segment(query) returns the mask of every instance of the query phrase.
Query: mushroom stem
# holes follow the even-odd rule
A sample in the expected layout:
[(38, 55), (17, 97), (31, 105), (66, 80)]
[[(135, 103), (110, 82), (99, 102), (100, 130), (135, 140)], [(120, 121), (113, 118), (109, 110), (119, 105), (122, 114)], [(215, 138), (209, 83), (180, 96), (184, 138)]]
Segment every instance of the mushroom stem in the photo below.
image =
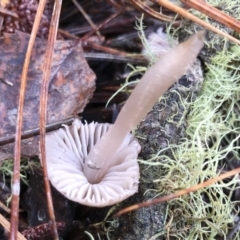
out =
[(89, 182), (93, 184), (100, 182), (106, 171), (111, 167), (120, 163), (118, 159), (115, 156), (124, 140), (125, 136), (139, 124), (140, 122), (152, 108), (154, 104), (158, 101), (159, 97), (163, 95), (175, 81), (176, 81), (185, 73), (189, 66), (193, 63), (202, 47), (203, 47), (203, 41), (205, 32), (201, 31), (182, 43), (172, 49), (167, 53), (159, 58), (159, 60), (152, 66), (148, 70), (143, 76), (124, 105), (115, 123), (110, 128), (106, 134), (102, 137), (90, 151), (85, 161), (84, 168), (84, 173)]

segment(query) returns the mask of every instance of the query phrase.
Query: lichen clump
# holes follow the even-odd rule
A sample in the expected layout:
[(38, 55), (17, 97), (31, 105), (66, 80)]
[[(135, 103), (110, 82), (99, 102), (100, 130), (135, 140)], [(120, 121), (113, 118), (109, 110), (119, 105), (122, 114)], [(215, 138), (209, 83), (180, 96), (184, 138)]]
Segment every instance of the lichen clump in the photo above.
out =
[[(136, 137), (142, 140), (142, 148), (150, 157), (143, 156), (144, 160), (139, 160), (141, 169), (141, 184), (147, 179), (150, 183), (153, 178), (154, 187), (150, 186), (143, 196), (153, 192), (156, 197), (173, 193), (179, 190), (188, 188), (215, 177), (228, 170), (232, 163), (238, 164), (240, 143), (240, 126), (239, 122), (240, 106), (240, 77), (239, 73), (240, 53), (240, 47), (233, 45), (230, 49), (229, 42), (215, 34), (213, 38), (208, 36), (206, 47), (201, 55), (205, 65), (205, 79), (197, 99), (196, 94), (201, 83), (193, 91), (189, 91), (188, 97), (183, 95), (177, 88), (181, 88), (181, 84), (172, 89), (168, 93), (175, 91), (179, 97), (181, 104), (175, 104), (176, 108), (171, 118), (166, 113), (170, 106), (166, 100), (168, 95), (164, 96), (158, 104), (164, 107), (156, 113), (157, 121), (161, 126), (151, 126), (152, 122), (147, 123), (147, 119), (141, 123), (140, 127), (135, 131)], [(238, 175), (225, 181), (219, 182), (195, 192), (170, 201), (166, 203), (166, 213), (164, 227), (159, 225), (158, 233), (149, 239), (155, 239), (163, 235), (165, 239), (215, 239), (219, 237), (225, 240), (233, 227), (239, 210), (236, 203), (235, 190), (239, 183)], [(157, 58), (155, 51), (151, 49), (143, 31), (142, 18), (137, 23), (137, 28), (145, 49), (144, 53), (152, 65)], [(151, 141), (153, 148), (148, 146), (152, 128), (164, 137)], [(179, 31), (192, 33), (200, 27), (191, 22), (191, 26), (186, 26)], [(235, 8), (233, 3), (228, 3), (227, 11), (234, 17), (240, 8)], [(143, 68), (132, 68), (132, 74), (146, 70)], [(214, 6), (222, 5), (226, 0), (220, 0), (215, 2)], [(185, 110), (181, 119), (177, 118), (181, 110)], [(167, 128), (167, 126), (176, 122), (176, 128)], [(125, 84), (119, 91), (130, 84), (127, 79)], [(149, 126), (143, 135), (141, 128)], [(199, 18), (204, 18), (209, 21), (200, 13)], [(163, 125), (165, 130), (160, 131)], [(181, 36), (186, 34), (177, 33)], [(171, 135), (175, 135), (174, 140)], [(166, 135), (172, 138), (168, 139)]]
[[(156, 187), (150, 191), (155, 192), (157, 196), (167, 195), (182, 189), (185, 189), (215, 177), (233, 167), (240, 166), (239, 158), (240, 156), (240, 123), (239, 119), (240, 109), (240, 74), (239, 70), (240, 56), (240, 46), (232, 45), (225, 39), (215, 34), (209, 33), (202, 56), (205, 62), (205, 77), (203, 86), (197, 98), (193, 97), (190, 103), (185, 99), (182, 100), (185, 105), (187, 120), (186, 137), (177, 144), (170, 144), (164, 149), (159, 149), (160, 151), (147, 160), (138, 161), (151, 169), (158, 167), (160, 170), (158, 176), (154, 181)], [(166, 203), (167, 207), (165, 224), (164, 228), (159, 229), (159, 234), (152, 237), (163, 236), (167, 239), (215, 239), (219, 237), (224, 240), (230, 233), (235, 224), (239, 210), (237, 206), (237, 200), (235, 190), (239, 185), (239, 180), (237, 175), (236, 177), (219, 182), (195, 192), (173, 200)], [(215, 7), (222, 6), (223, 10), (234, 17), (238, 18), (240, 9), (234, 1), (219, 0), (208, 2)], [(193, 32), (200, 27), (191, 22), (190, 25), (184, 27), (179, 35), (184, 36), (183, 32)], [(208, 18), (197, 12), (198, 17), (210, 22)], [(226, 30), (224, 26), (212, 22), (210, 23)], [(147, 44), (144, 35), (140, 35), (144, 44)], [(238, 239), (237, 234), (230, 239)], [(154, 62), (155, 54), (150, 59)], [(148, 51), (151, 57), (152, 52)], [(184, 123), (180, 121), (179, 124)]]
[[(153, 182), (158, 183), (157, 191), (159, 195), (164, 195), (172, 193), (178, 190), (187, 188), (215, 177), (224, 171), (223, 166), (227, 166), (231, 161), (239, 159), (239, 140), (240, 136), (239, 119), (240, 85), (239, 66), (240, 56), (240, 46), (234, 46), (228, 50), (224, 50), (212, 58), (207, 66), (205, 81), (202, 89), (197, 99), (191, 103), (191, 109), (188, 115), (187, 121), (188, 125), (186, 129), (187, 138), (182, 140), (181, 144), (169, 146), (172, 152), (172, 156), (166, 155), (162, 152), (151, 159), (147, 164), (161, 166), (161, 171), (158, 178)], [(178, 239), (215, 239), (216, 236), (226, 236), (234, 223), (234, 219), (238, 211), (235, 207), (236, 202), (232, 201), (234, 190), (240, 180), (236, 177), (223, 182), (218, 182), (211, 186), (198, 191), (173, 200), (167, 203), (168, 207), (166, 227), (162, 232), (163, 235), (174, 237)]]

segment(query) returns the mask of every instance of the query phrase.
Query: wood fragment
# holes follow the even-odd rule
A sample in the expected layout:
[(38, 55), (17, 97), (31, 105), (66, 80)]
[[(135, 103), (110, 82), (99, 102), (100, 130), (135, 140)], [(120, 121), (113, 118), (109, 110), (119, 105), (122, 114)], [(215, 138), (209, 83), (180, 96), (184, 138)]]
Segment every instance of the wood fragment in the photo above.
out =
[[(58, 40), (54, 47), (54, 51), (49, 88), (48, 93), (48, 104), (47, 125), (56, 124), (83, 111), (95, 88), (95, 75), (88, 65), (84, 56), (80, 41), (60, 41)], [(13, 34), (6, 33), (0, 41), (0, 49), (1, 53), (0, 60), (0, 79), (6, 80), (11, 82), (14, 86), (9, 86), (5, 83), (0, 81), (0, 138), (0, 162), (5, 159), (13, 158), (14, 147), (12, 143), (15, 138), (17, 111), (19, 95), (18, 95), (21, 83), (20, 79), (22, 71), (22, 67), (29, 40), (29, 35), (21, 32), (17, 32)], [(39, 108), (39, 94), (42, 82), (42, 72), (47, 42), (46, 40), (37, 38), (31, 55), (32, 60), (29, 65), (27, 80), (27, 86), (25, 94), (23, 117), (24, 119), (21, 133), (30, 136), (32, 132), (35, 136), (21, 141), (21, 155), (27, 157), (35, 156), (39, 154), (39, 139), (35, 131), (39, 126), (39, 112), (35, 110)], [(7, 144), (8, 139), (11, 143)]]
[[(57, 122), (46, 125), (46, 131), (51, 131), (61, 127), (63, 123), (67, 125), (71, 124), (74, 119), (74, 118), (71, 117)], [(24, 131), (22, 133), (21, 138), (22, 140), (25, 139), (38, 135), (40, 131), (39, 128), (35, 128), (30, 130)], [(14, 142), (14, 137), (15, 136), (12, 135), (8, 136), (0, 137), (0, 146), (3, 145), (13, 142)]]
[[(10, 86), (13, 86), (13, 83), (5, 79), (1, 79), (0, 77), (0, 81), (1, 81), (6, 84)], [(2, 19), (0, 16), (0, 21), (1, 23), (1, 19)]]

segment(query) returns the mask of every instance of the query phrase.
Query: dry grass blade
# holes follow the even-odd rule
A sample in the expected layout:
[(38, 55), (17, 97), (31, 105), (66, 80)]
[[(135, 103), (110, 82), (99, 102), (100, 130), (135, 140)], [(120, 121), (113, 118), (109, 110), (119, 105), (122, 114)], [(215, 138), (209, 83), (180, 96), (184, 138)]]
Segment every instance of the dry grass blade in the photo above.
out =
[(10, 214), (11, 212), (10, 208), (9, 208), (4, 204), (0, 201), (0, 208), (6, 212), (6, 213)]
[(107, 0), (107, 2), (108, 2), (113, 6), (118, 9), (122, 9), (123, 8), (119, 3), (114, 0)]
[(86, 44), (96, 50), (102, 51), (108, 53), (117, 55), (122, 56), (130, 56), (132, 55), (128, 53), (123, 51), (112, 48), (108, 48), (110, 47), (100, 45), (100, 44), (89, 41), (85, 42), (88, 43)]
[[(9, 232), (10, 230), (10, 224), (7, 220), (1, 213), (0, 216), (0, 223), (4, 228), (5, 230)], [(19, 232), (17, 232), (17, 239), (20, 240), (28, 240)]]
[(121, 215), (137, 209), (153, 205), (167, 201), (168, 201), (181, 196), (189, 193), (194, 192), (200, 189), (208, 186), (222, 180), (237, 174), (240, 173), (240, 168), (236, 168), (236, 169), (229, 171), (214, 178), (213, 178), (201, 183), (186, 189), (178, 191), (172, 194), (159, 198), (152, 200), (151, 200), (137, 204), (135, 204), (122, 210), (121, 210), (114, 215), (114, 217), (117, 217)]
[(43, 170), (44, 182), (48, 207), (49, 217), (51, 221), (52, 225), (52, 229), (54, 240), (60, 239), (58, 237), (57, 229), (54, 212), (53, 203), (52, 201), (50, 185), (47, 174), (46, 156), (45, 139), (46, 130), (45, 128), (46, 124), (47, 110), (47, 101), (49, 81), (51, 69), (53, 52), (54, 52), (54, 45), (56, 40), (59, 22), (60, 12), (61, 12), (62, 0), (55, 1), (49, 32), (48, 42), (47, 47), (44, 64), (43, 65), (44, 72), (43, 73), (43, 81), (41, 89), (40, 114), (40, 148)]
[(15, 13), (6, 9), (0, 5), (0, 11), (1, 15), (3, 15), (4, 17), (4, 15), (13, 17), (13, 18), (17, 19), (20, 17)]
[[(72, 1), (78, 9), (82, 14), (94, 31), (95, 28), (96, 30), (96, 27), (92, 20), (91, 19), (82, 7), (76, 0), (72, 0)], [(101, 34), (97, 29), (96, 32), (99, 38), (100, 36), (101, 38)]]
[(239, 33), (240, 33), (240, 22), (236, 19), (215, 8), (203, 1), (189, 0), (181, 0), (181, 2), (182, 2), (198, 11), (199, 11), (215, 20), (232, 29)]
[(165, 0), (155, 0), (158, 4), (167, 8), (181, 15), (186, 18), (204, 27), (209, 30), (214, 32), (226, 38), (235, 43), (240, 44), (240, 40), (237, 39), (225, 33), (211, 25), (198, 18), (186, 10), (182, 8), (177, 6), (169, 1)]
[(11, 215), (11, 222), (10, 235), (9, 239), (13, 240), (17, 240), (18, 222), (19, 199), (20, 187), (20, 167), (21, 145), (21, 135), (23, 118), (23, 113), (24, 99), (27, 80), (28, 67), (29, 65), (31, 54), (37, 33), (40, 23), (43, 12), (46, 2), (46, 0), (40, 0), (39, 4), (34, 22), (30, 38), (23, 67), (21, 79), (21, 83), (19, 96), (18, 109), (16, 131), (15, 141), (14, 158), (14, 170), (12, 188), (12, 192)]
[(88, 33), (84, 36), (83, 35), (82, 40), (86, 40), (87, 39), (96, 32), (108, 23), (110, 22), (118, 16), (124, 11), (120, 10), (118, 11), (111, 16), (107, 19), (101, 24), (100, 24), (94, 29)]
[(171, 17), (167, 16), (155, 11), (151, 8), (142, 2), (138, 0), (129, 0), (130, 3), (136, 8), (151, 16), (152, 17), (153, 17), (158, 20), (167, 21), (165, 22), (170, 22), (174, 20), (174, 17)]

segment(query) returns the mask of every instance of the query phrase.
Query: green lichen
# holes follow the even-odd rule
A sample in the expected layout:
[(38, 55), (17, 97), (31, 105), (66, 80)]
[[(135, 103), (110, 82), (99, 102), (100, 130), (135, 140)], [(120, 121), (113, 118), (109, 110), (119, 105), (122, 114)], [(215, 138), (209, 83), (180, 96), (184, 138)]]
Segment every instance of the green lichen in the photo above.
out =
[[(237, 1), (215, 0), (207, 0), (206, 2), (212, 6), (232, 17), (239, 20), (240, 12), (239, 2)], [(209, 50), (209, 51), (214, 50), (220, 51), (225, 48), (229, 48), (229, 41), (221, 36), (210, 31), (209, 31), (207, 35), (207, 39), (206, 44)], [(220, 24), (207, 16), (205, 14), (193, 9), (189, 11), (194, 14), (194, 15), (208, 23), (224, 32), (239, 38), (239, 34), (234, 32), (233, 30), (227, 27), (222, 24)], [(180, 29), (191, 34), (192, 34), (198, 30), (202, 29), (204, 28), (190, 21), (189, 21)]]
[[(3, 161), (0, 167), (0, 174), (2, 175), (2, 179), (5, 186), (6, 183), (6, 178), (10, 178), (10, 179), (12, 183), (13, 177), (13, 167), (14, 163), (13, 159), (5, 159), (7, 160)], [(29, 161), (29, 159), (22, 158), (21, 160), (20, 167), (20, 178), (21, 180), (24, 184), (28, 185), (28, 183), (27, 176), (33, 165), (37, 165), (37, 164), (31, 161)], [(12, 196), (11, 194), (7, 200), (6, 198), (6, 205), (9, 206)]]
[[(210, 41), (206, 41), (207, 53), (214, 53), (213, 57), (207, 56), (205, 64), (205, 80), (200, 93), (197, 98), (193, 96), (191, 101), (185, 99), (180, 97), (185, 109), (181, 120), (176, 123), (178, 126), (184, 122), (187, 117), (186, 137), (180, 140), (179, 144), (169, 144), (167, 148), (161, 149), (148, 160), (139, 160), (141, 166), (147, 166), (148, 170), (157, 166), (160, 170), (157, 177), (153, 181), (155, 185), (154, 189), (148, 189), (147, 192), (153, 192), (156, 197), (170, 194), (181, 189), (184, 189), (215, 177), (219, 175), (226, 162), (239, 159), (240, 137), (240, 122), (239, 118), (240, 110), (240, 77), (239, 73), (240, 53), (240, 47), (235, 45), (230, 47), (229, 43), (221, 37), (214, 34)], [(150, 238), (151, 240), (160, 237), (167, 239), (204, 239), (215, 239), (220, 236), (225, 239), (228, 232), (234, 224), (234, 217), (239, 211), (236, 207), (235, 202), (232, 200), (234, 188), (239, 185), (239, 180), (236, 176), (226, 181), (222, 181), (214, 184), (208, 187), (167, 202), (166, 213), (165, 227), (160, 229), (158, 233)], [(235, 7), (235, 3), (231, 2), (210, 0), (210, 4), (214, 6), (226, 6), (225, 11), (233, 16), (238, 15), (240, 8)], [(156, 60), (153, 52), (148, 48), (146, 39), (143, 30), (142, 17), (137, 25), (139, 34), (147, 53), (150, 60), (150, 64)], [(192, 34), (198, 27), (193, 23), (190, 28), (186, 27), (183, 31), (187, 31)], [(177, 108), (175, 115), (169, 118), (166, 122), (174, 122), (175, 116), (179, 113)], [(195, 12), (200, 18), (210, 21), (207, 17)], [(209, 51), (209, 49), (214, 49), (220, 45), (221, 51)], [(125, 86), (119, 90), (122, 90), (130, 84), (127, 78)], [(133, 75), (140, 70), (133, 67)], [(216, 24), (219, 28), (226, 29), (223, 27)], [(160, 101), (166, 101), (165, 96)], [(146, 136), (141, 136), (142, 139), (146, 139)], [(142, 73), (146, 69), (141, 69)], [(227, 189), (228, 194), (224, 193)]]
[[(228, 50), (222, 51), (211, 59), (211, 63), (207, 65), (205, 80), (203, 87), (199, 96), (195, 101), (191, 103), (191, 109), (187, 119), (188, 125), (186, 130), (187, 138), (182, 140), (180, 144), (176, 145), (170, 145), (172, 152), (172, 156), (165, 155), (163, 150), (148, 161), (139, 161), (142, 163), (155, 166), (161, 166), (161, 171), (158, 178), (153, 182), (158, 183), (158, 195), (164, 195), (172, 193), (178, 190), (187, 188), (215, 177), (221, 172), (222, 161), (229, 161), (239, 159), (239, 155), (240, 122), (239, 118), (240, 90), (240, 76), (239, 74), (240, 46), (234, 46)], [(167, 223), (164, 232), (166, 238), (189, 239), (214, 239), (218, 236), (226, 237), (227, 232), (234, 222), (234, 215), (238, 212), (233, 201), (231, 200), (233, 191), (239, 180), (236, 176), (226, 182), (219, 182), (209, 187), (173, 200), (168, 203)], [(229, 193), (225, 194), (227, 188)]]
[[(184, 189), (218, 176), (225, 164), (233, 160), (240, 159), (240, 122), (239, 118), (240, 110), (240, 77), (239, 73), (240, 53), (240, 47), (235, 45), (231, 46), (228, 41), (217, 35), (210, 33), (212, 37), (206, 43), (208, 54), (211, 53), (217, 54), (212, 57), (207, 57), (205, 81), (198, 97), (190, 103), (183, 99), (186, 109), (191, 109), (190, 112), (186, 112), (187, 120), (186, 137), (177, 145), (170, 144), (166, 149), (162, 149), (150, 159), (146, 160), (139, 160), (140, 163), (150, 167), (160, 166), (159, 178), (154, 179), (157, 188), (147, 190), (155, 192), (156, 196), (167, 195), (181, 189)], [(236, 207), (236, 203), (232, 200), (234, 188), (239, 185), (239, 180), (236, 176), (226, 181), (221, 181), (201, 190), (167, 202), (167, 208), (165, 228), (159, 230), (158, 236), (163, 236), (167, 239), (215, 239), (220, 236), (225, 239), (228, 232), (234, 224), (234, 217), (239, 211)], [(237, 18), (239, 14), (240, 9), (234, 1), (213, 1), (208, 1), (211, 5), (223, 8), (225, 12)], [(223, 30), (227, 29), (212, 21), (207, 17), (200, 13), (194, 12), (194, 14), (208, 22), (215, 25)], [(191, 28), (186, 27), (184, 31), (192, 33), (199, 27), (192, 23)], [(217, 49), (216, 51), (209, 51), (209, 49)], [(217, 51), (221, 44), (221, 51)], [(169, 147), (172, 151), (169, 155)], [(237, 234), (234, 239), (238, 239)]]
[[(12, 181), (13, 173), (13, 159), (7, 159), (1, 164), (0, 169), (0, 173), (2, 174), (4, 183), (5, 183), (5, 181), (6, 177), (10, 177)], [(30, 167), (30, 163), (29, 163), (28, 159), (23, 159), (22, 157), (21, 161), (20, 170), (20, 177), (22, 181), (26, 184), (28, 184), (27, 181), (27, 175), (29, 171)]]
[(144, 30), (146, 27), (143, 23), (144, 15), (143, 13), (140, 19), (136, 18), (136, 27), (135, 27), (138, 32), (138, 35), (142, 43), (145, 50), (145, 56), (148, 60), (149, 58), (149, 65), (151, 65), (157, 61), (157, 57), (153, 50), (150, 47), (148, 43), (147, 39), (145, 35)]
[[(134, 66), (130, 64), (127, 65), (130, 69), (130, 71), (124, 82), (121, 86), (108, 100), (105, 107), (107, 107), (112, 100), (118, 93), (122, 92), (129, 93), (128, 88), (133, 86), (138, 83), (139, 79), (138, 79), (134, 81), (130, 81), (130, 78), (138, 74), (142, 75), (146, 72), (149, 67), (157, 61), (159, 57), (157, 53), (150, 47), (147, 39), (145, 35), (144, 30), (146, 27), (143, 23), (144, 18), (144, 14), (142, 14), (141, 18), (136, 18), (136, 27), (135, 27), (138, 32), (138, 35), (141, 40), (141, 41), (145, 50), (143, 56), (150, 61), (147, 67), (145, 66)], [(167, 34), (169, 42), (169, 45), (173, 45), (173, 39), (170, 35), (169, 30), (170, 32), (170, 26), (167, 30)]]

